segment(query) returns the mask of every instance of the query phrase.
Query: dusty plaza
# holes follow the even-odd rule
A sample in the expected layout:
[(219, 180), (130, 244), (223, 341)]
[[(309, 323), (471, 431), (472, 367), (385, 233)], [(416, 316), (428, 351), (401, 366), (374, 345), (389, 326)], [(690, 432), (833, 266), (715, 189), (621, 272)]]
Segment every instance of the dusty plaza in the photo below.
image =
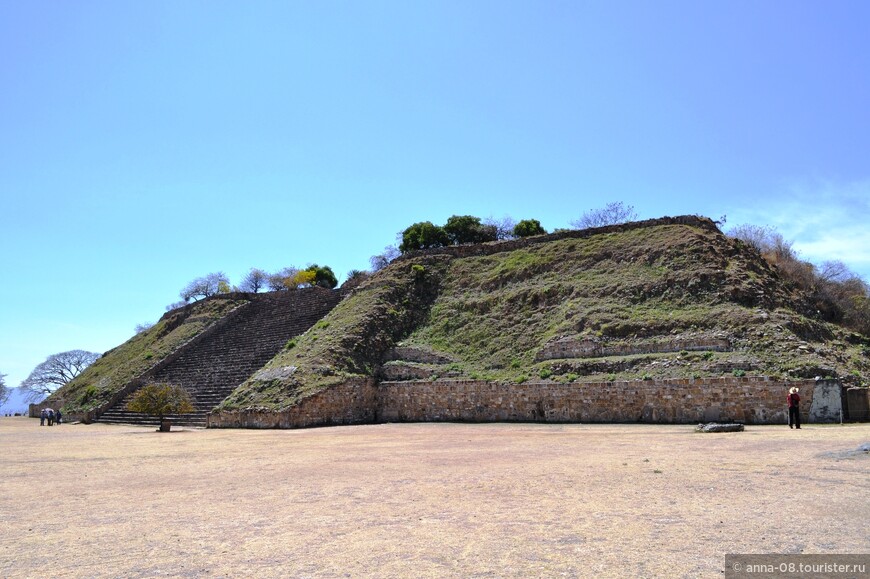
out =
[(581, 424), (391, 424), (294, 430), (213, 430), (181, 428), (162, 434), (149, 427), (68, 424), (42, 428), (34, 418), (1, 418), (0, 432), (3, 448), (0, 487), (0, 577), (240, 577), (722, 577), (725, 553), (870, 553), (870, 456), (854, 450), (870, 441), (870, 425), (806, 425), (799, 432), (783, 426), (750, 426), (742, 433), (700, 434), (687, 425)]

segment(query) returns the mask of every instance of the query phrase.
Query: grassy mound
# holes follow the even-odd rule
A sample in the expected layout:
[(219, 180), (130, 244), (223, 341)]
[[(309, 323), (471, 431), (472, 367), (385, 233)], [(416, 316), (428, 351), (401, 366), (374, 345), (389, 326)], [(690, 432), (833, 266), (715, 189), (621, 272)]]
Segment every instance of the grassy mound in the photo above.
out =
[[(866, 340), (813, 318), (804, 297), (787, 286), (760, 255), (740, 242), (725, 237), (709, 220), (681, 218), (670, 221), (555, 234), (525, 241), (436, 249), (400, 258), (359, 287), (307, 333), (289, 342), (284, 351), (233, 393), (218, 409), (280, 410), (317, 391), (353, 377), (406, 376), (432, 380), (440, 376), (517, 382), (534, 379), (595, 381), (763, 374), (781, 378), (838, 377), (857, 382), (870, 374), (870, 355)], [(586, 356), (541, 356), (551, 345), (565, 342), (592, 344), (599, 354)], [(425, 363), (388, 354), (395, 346), (443, 357), (443, 363)], [(704, 344), (724, 344), (728, 347), (708, 347)]]
[[(435, 350), (459, 361), (445, 367), (451, 374), (474, 378), (522, 382), (530, 378), (561, 380), (609, 380), (700, 377), (750, 373), (799, 378), (819, 376), (854, 378), (870, 373), (866, 347), (850, 343), (846, 330), (808, 317), (807, 301), (784, 284), (774, 270), (755, 252), (711, 227), (676, 224), (605, 233), (589, 237), (560, 239), (509, 252), (452, 260), (428, 320), (406, 339), (402, 344)], [(565, 340), (596, 345), (596, 349), (644, 353), (541, 360), (539, 354), (548, 344)], [(702, 346), (714, 340), (730, 345), (724, 353)], [(651, 341), (656, 343), (659, 351), (643, 352)]]

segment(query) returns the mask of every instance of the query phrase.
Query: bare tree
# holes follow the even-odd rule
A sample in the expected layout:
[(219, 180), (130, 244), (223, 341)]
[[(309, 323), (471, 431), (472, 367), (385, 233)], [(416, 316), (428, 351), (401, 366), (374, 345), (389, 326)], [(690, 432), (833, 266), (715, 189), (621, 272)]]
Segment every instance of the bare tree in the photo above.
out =
[(377, 272), (384, 268), (401, 254), (400, 250), (394, 245), (385, 246), (383, 253), (371, 257), (369, 261), (372, 268), (372, 272)]
[(603, 226), (620, 224), (637, 219), (637, 214), (632, 205), (626, 205), (622, 202), (609, 202), (603, 208), (586, 211), (579, 219), (570, 222), (571, 227), (575, 229), (584, 229)]
[(10, 389), (6, 386), (5, 380), (6, 374), (0, 373), (0, 404), (3, 404), (9, 397), (10, 393)]
[(726, 233), (730, 237), (739, 239), (756, 249), (776, 262), (793, 260), (797, 260), (797, 253), (793, 248), (793, 242), (787, 240), (774, 228), (770, 226), (761, 226), (750, 224), (743, 224), (734, 227)]
[(483, 224), (490, 227), (494, 227), (496, 231), (496, 239), (499, 240), (515, 239), (514, 229), (517, 222), (511, 216), (505, 216), (500, 219), (498, 219), (491, 216), (483, 220)]
[(170, 311), (183, 307), (188, 304), (184, 301), (179, 301), (167, 305), (165, 308), (166, 311)]
[(154, 326), (154, 323), (150, 322), (143, 322), (145, 323), (137, 324), (135, 327), (135, 334), (138, 334), (137, 335), (146, 331)]
[(822, 262), (821, 266), (818, 270), (818, 277), (827, 282), (835, 282), (844, 283), (852, 278), (856, 277), (854, 273), (842, 261), (836, 260)]
[(759, 252), (764, 253), (769, 249), (771, 236), (776, 233), (772, 227), (768, 226), (761, 226), (750, 224), (742, 224), (732, 228), (727, 232), (727, 236), (733, 238), (738, 239), (758, 250)]
[(179, 295), (186, 303), (192, 299), (195, 301), (201, 298), (205, 298), (225, 291), (229, 291), (229, 278), (222, 272), (214, 272), (203, 277), (197, 278), (188, 283), (181, 291)]
[(51, 355), (45, 361), (38, 365), (20, 385), (21, 389), (28, 393), (27, 397), (31, 400), (37, 400), (52, 393), (80, 374), (88, 366), (100, 358), (100, 354), (79, 350), (72, 350)]
[(268, 275), (266, 282), (266, 284), (271, 291), (281, 291), (290, 289), (290, 287), (296, 287), (292, 282), (299, 272), (298, 268), (292, 267), (286, 267), (275, 273)]
[(267, 285), (269, 274), (261, 269), (256, 268), (251, 268), (240, 283), (239, 290), (246, 292), (257, 293), (262, 289), (264, 289)]

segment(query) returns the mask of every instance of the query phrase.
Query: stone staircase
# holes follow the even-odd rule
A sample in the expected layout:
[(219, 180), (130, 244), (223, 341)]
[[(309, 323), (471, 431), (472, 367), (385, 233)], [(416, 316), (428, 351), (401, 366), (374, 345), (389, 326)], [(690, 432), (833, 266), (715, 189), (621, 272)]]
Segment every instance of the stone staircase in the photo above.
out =
[[(303, 333), (324, 316), (341, 300), (342, 294), (338, 291), (319, 288), (304, 289), (251, 295), (251, 302), (243, 307), (225, 324), (203, 339), (189, 346), (174, 360), (151, 376), (147, 376), (143, 383), (165, 382), (183, 386), (194, 401), (195, 411), (188, 414), (166, 416), (177, 425), (205, 427), (207, 414), (240, 384), (274, 357), (290, 339)], [(127, 404), (135, 393), (134, 391), (102, 414), (96, 421), (103, 423), (158, 425), (158, 417), (127, 411)]]

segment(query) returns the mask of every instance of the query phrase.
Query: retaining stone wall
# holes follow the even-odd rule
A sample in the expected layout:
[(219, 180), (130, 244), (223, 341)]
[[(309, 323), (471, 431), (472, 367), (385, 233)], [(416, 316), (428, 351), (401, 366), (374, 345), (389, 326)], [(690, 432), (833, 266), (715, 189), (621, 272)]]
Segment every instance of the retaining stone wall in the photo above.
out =
[(292, 409), (285, 411), (222, 411), (209, 414), (207, 424), (209, 428), (300, 428), (316, 426), (357, 424), (372, 423), (376, 421), (377, 393), (374, 379), (350, 379), (350, 380), (317, 393), (301, 401)]
[(390, 382), (381, 383), (378, 388), (379, 420), (384, 421), (510, 421), (691, 423), (715, 421), (735, 421), (753, 424), (781, 424), (787, 422), (786, 396), (789, 387), (796, 385), (801, 389), (803, 419), (809, 422), (815, 381), (778, 382), (760, 378), (734, 378), (588, 383), (529, 382), (522, 384), (502, 384), (482, 381)]
[[(525, 422), (603, 422), (692, 423), (718, 421), (734, 421), (752, 424), (787, 424), (786, 397), (789, 387), (800, 387), (803, 420), (810, 423), (826, 417), (812, 416), (813, 395), (818, 383), (814, 381), (785, 382), (769, 380), (763, 377), (726, 378), (592, 383), (527, 382), (521, 385), (469, 380), (448, 380), (428, 382), (376, 382), (368, 379), (355, 379), (320, 392), (291, 409), (282, 412), (252, 411), (214, 413), (209, 416), (208, 427), (291, 428), (324, 425), (393, 422), (465, 421), (476, 422), (510, 421)], [(840, 383), (822, 381), (832, 390)]]

